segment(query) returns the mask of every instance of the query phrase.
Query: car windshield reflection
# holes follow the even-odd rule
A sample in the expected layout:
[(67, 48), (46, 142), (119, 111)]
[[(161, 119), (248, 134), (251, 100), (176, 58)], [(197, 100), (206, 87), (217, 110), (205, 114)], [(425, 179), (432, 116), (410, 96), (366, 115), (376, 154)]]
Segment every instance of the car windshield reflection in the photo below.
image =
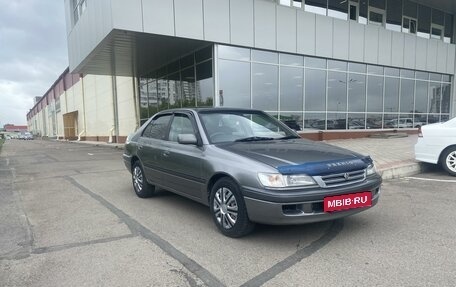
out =
[(298, 137), (293, 131), (283, 125), (274, 118), (263, 113), (231, 111), (218, 111), (216, 112), (201, 112), (200, 116), (210, 142), (214, 144), (218, 143), (239, 141), (244, 142), (294, 138)]

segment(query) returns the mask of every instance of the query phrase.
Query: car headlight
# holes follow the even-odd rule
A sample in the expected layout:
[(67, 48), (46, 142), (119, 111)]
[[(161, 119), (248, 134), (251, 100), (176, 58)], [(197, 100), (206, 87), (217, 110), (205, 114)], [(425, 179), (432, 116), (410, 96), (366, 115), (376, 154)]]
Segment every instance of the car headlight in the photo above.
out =
[(366, 172), (367, 176), (373, 175), (377, 173), (377, 171), (375, 166), (373, 163), (371, 164), (367, 167)]
[(312, 177), (304, 174), (290, 175), (283, 175), (279, 173), (258, 173), (258, 177), (262, 185), (266, 187), (278, 188), (287, 187), (292, 187), (307, 186), (316, 185), (316, 184)]

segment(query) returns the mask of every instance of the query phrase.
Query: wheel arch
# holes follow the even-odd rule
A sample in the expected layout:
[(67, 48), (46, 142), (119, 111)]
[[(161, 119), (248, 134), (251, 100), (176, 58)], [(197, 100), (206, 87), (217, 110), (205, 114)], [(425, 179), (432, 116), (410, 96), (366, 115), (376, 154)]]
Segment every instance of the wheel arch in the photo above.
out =
[(132, 156), (131, 161), (131, 166), (130, 164), (131, 171), (133, 171), (133, 167), (135, 163), (139, 161), (140, 162), (139, 156), (138, 158), (135, 154), (135, 156)]
[(212, 175), (207, 184), (206, 191), (206, 203), (209, 204), (209, 200), (211, 191), (213, 187), (217, 181), (223, 178), (227, 178), (231, 180), (240, 188), (240, 185), (238, 181), (232, 176), (224, 172), (219, 172)]
[(439, 156), (438, 163), (439, 164), (441, 164), (443, 159), (443, 155), (449, 150), (452, 149), (456, 150), (456, 144), (453, 144), (448, 146), (442, 150)]

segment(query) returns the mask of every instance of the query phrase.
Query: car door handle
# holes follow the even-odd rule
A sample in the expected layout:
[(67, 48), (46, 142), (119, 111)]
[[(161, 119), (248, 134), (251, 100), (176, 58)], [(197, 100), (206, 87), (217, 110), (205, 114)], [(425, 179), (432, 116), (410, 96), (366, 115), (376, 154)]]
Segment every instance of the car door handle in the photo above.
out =
[(138, 145), (137, 149), (138, 147), (138, 151), (139, 150), (143, 149), (143, 145)]
[(164, 151), (163, 154), (164, 157), (168, 157), (170, 155), (170, 151)]

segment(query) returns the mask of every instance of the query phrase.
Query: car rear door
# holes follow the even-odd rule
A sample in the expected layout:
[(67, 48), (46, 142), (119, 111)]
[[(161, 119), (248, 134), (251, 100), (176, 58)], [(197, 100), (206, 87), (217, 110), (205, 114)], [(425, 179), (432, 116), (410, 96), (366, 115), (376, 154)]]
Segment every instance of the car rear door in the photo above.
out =
[(161, 165), (162, 156), (164, 149), (164, 142), (168, 133), (170, 121), (172, 117), (172, 114), (162, 114), (164, 115), (159, 115), (151, 121), (142, 134), (138, 141), (137, 154), (143, 166), (146, 177), (149, 182), (153, 184), (162, 185), (163, 183), (163, 172)]
[(197, 126), (191, 113), (175, 113), (169, 129), (168, 141), (164, 142), (164, 146), (162, 156), (161, 167), (164, 171), (163, 178), (163, 186), (185, 196), (187, 196), (200, 201), (205, 190), (205, 180), (202, 174), (203, 150), (202, 146), (191, 144), (182, 144), (178, 143), (178, 138), (179, 134), (193, 134), (198, 140), (199, 134), (197, 131)]

